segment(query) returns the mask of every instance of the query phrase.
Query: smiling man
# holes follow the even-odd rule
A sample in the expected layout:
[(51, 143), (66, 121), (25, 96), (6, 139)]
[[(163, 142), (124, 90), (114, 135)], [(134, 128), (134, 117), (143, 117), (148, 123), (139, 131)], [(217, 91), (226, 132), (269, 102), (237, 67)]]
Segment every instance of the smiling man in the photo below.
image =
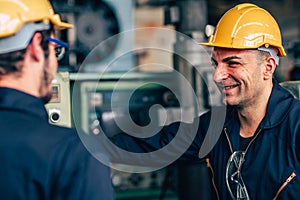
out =
[(276, 65), (275, 59), (265, 52), (257, 50), (242, 50), (219, 47), (215, 47), (212, 56), (212, 60), (215, 67), (214, 80), (222, 91), (224, 95), (224, 104), (237, 107), (240, 124), (240, 135), (244, 137), (249, 137), (253, 136), (259, 124), (265, 116), (268, 100), (272, 90), (273, 84), (272, 80)]
[[(216, 154), (213, 159), (210, 158), (214, 168), (218, 170), (217, 174), (222, 176), (217, 178), (217, 185), (227, 184), (227, 191), (220, 189), (221, 199), (275, 199), (297, 199), (296, 193), (300, 188), (300, 180), (296, 177), (299, 173), (300, 155), (299, 145), (300, 141), (300, 118), (298, 113), (300, 109), (299, 101), (294, 98), (278, 85), (273, 75), (279, 62), (279, 56), (286, 56), (283, 46), (279, 26), (273, 17), (267, 11), (252, 4), (245, 3), (237, 6), (225, 13), (218, 23), (214, 32), (206, 43), (201, 44), (214, 47), (212, 55), (212, 62), (215, 68), (214, 75), (214, 80), (221, 90), (224, 96), (223, 100), (228, 110), (223, 131), (227, 141), (222, 153), (214, 150), (210, 154)], [(227, 152), (229, 146), (229, 155)]]
[[(203, 45), (213, 47), (211, 60), (214, 67), (214, 80), (222, 92), (227, 113), (222, 121), (222, 110), (212, 110), (195, 119), (192, 124), (177, 122), (163, 128), (154, 137), (143, 139), (134, 138), (124, 135), (114, 136), (113, 141), (120, 147), (136, 152), (146, 152), (158, 150), (166, 145), (171, 146), (170, 150), (181, 148), (178, 142), (174, 145), (173, 139), (178, 135), (186, 135), (180, 142), (184, 143), (192, 134), (197, 127), (197, 133), (190, 146), (179, 159), (193, 161), (205, 159), (213, 175), (212, 179), (215, 192), (215, 199), (236, 199), (240, 200), (259, 199), (299, 199), (298, 194), (300, 190), (300, 128), (300, 101), (296, 99), (288, 92), (279, 85), (273, 76), (279, 61), (279, 57), (286, 55), (283, 47), (279, 26), (270, 13), (254, 4), (244, 3), (236, 6), (225, 13), (218, 23), (214, 32)], [(203, 157), (202, 148), (212, 149), (209, 153)]]

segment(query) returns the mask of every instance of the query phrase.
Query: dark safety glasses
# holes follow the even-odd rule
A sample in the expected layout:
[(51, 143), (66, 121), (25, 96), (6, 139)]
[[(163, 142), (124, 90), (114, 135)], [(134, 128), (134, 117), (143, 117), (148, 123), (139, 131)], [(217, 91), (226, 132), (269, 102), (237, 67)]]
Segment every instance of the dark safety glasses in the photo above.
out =
[(230, 157), (227, 163), (226, 170), (226, 183), (230, 194), (233, 200), (250, 200), (247, 190), (247, 189), (243, 181), (241, 174), (241, 170), (242, 164), (244, 161), (245, 152), (241, 151), (235, 151)]
[(51, 42), (55, 44), (55, 49), (56, 57), (58, 61), (62, 59), (64, 57), (67, 47), (68, 49), (68, 44), (64, 42), (57, 39), (51, 37), (47, 37), (47, 39), (50, 43)]

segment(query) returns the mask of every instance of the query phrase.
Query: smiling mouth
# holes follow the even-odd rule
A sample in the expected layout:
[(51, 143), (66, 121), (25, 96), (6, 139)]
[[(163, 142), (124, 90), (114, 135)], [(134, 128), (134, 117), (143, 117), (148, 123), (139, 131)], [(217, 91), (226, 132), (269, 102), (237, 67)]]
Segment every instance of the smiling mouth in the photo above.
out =
[(222, 87), (226, 90), (234, 88), (239, 86), (241, 84), (236, 84), (234, 85), (228, 86), (224, 86)]
[(240, 83), (237, 83), (237, 84), (225, 86), (223, 85), (219, 85), (219, 88), (225, 91), (235, 88), (240, 86)]

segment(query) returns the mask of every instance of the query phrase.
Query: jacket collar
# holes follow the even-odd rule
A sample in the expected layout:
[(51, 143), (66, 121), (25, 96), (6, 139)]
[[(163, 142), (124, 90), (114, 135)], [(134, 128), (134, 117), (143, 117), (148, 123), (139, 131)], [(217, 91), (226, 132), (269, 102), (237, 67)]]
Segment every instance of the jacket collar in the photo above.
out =
[[(292, 105), (294, 97), (287, 91), (279, 85), (277, 81), (273, 79), (273, 88), (268, 102), (266, 114), (260, 125), (261, 130), (262, 129), (266, 129), (271, 128), (280, 124), (282, 120), (284, 120), (288, 113), (288, 112), (292, 107)], [(227, 111), (227, 115), (225, 123), (225, 127), (231, 127), (232, 123), (237, 124), (236, 122), (238, 122), (237, 111), (234, 107), (229, 106)]]
[(266, 129), (271, 128), (278, 125), (279, 124), (285, 119), (292, 107), (293, 102), (294, 98), (292, 94), (289, 93), (289, 92), (279, 85), (277, 81), (273, 79), (273, 88), (268, 104), (267, 108), (266, 115), (261, 124), (261, 129)]
[(41, 117), (47, 119), (48, 121), (48, 115), (43, 102), (42, 100), (36, 97), (20, 91), (14, 89), (8, 88), (0, 87), (0, 108), (3, 109), (8, 109), (19, 110), (19, 111), (28, 113), (36, 115), (37, 117)]
[[(276, 126), (282, 122), (286, 117), (289, 111), (292, 107), (292, 105), (294, 98), (291, 94), (279, 85), (277, 81), (273, 79), (273, 88), (268, 102), (266, 114), (259, 126), (258, 129), (267, 129), (272, 128)], [(238, 117), (236, 108), (231, 106), (227, 106), (227, 113), (224, 126), (226, 129), (232, 145), (233, 149), (237, 149), (239, 144), (239, 135), (240, 125)]]

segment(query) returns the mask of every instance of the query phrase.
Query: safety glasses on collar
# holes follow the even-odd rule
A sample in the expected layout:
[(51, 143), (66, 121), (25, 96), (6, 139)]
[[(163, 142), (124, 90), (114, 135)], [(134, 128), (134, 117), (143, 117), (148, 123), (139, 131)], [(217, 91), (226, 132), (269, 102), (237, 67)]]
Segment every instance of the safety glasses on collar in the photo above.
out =
[(237, 200), (250, 200), (247, 190), (246, 186), (243, 181), (241, 174), (241, 168), (244, 161), (245, 152), (241, 151), (235, 151), (230, 157), (227, 163), (226, 170), (226, 181), (227, 187), (232, 198), (232, 199)]
[(50, 43), (51, 42), (55, 44), (55, 49), (56, 57), (58, 61), (62, 59), (63, 58), (67, 48), (68, 48), (68, 44), (64, 42), (57, 39), (51, 37), (47, 37), (47, 39)]

